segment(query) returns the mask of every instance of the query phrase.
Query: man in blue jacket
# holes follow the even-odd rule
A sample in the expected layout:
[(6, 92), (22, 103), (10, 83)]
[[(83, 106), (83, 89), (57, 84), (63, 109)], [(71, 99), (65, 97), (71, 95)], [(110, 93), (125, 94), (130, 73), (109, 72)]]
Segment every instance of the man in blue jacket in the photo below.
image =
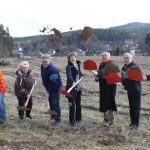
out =
[(43, 84), (47, 92), (49, 101), (50, 109), (52, 111), (56, 112), (56, 114), (54, 116), (55, 121), (55, 125), (59, 124), (61, 120), (60, 101), (59, 103), (60, 97), (59, 91), (62, 85), (62, 83), (60, 75), (58, 69), (52, 64), (50, 59), (50, 55), (46, 54), (45, 53), (42, 57), (41, 74)]

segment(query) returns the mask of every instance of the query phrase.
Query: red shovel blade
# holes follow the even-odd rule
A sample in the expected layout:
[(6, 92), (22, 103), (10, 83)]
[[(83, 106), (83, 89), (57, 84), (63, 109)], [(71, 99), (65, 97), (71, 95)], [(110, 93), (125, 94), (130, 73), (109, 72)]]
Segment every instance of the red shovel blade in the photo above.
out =
[(139, 81), (143, 81), (144, 80), (143, 77), (141, 70), (137, 69), (130, 69), (127, 74), (128, 79), (133, 80)]
[(68, 97), (72, 97), (72, 94), (67, 92), (66, 90), (61, 89), (59, 92), (64, 95)]
[(97, 70), (97, 66), (95, 62), (93, 60), (87, 59), (89, 60), (85, 60), (83, 63), (83, 68), (86, 70)]
[(112, 73), (107, 74), (106, 77), (107, 84), (116, 84), (118, 82), (122, 82), (120, 76), (116, 73), (112, 72)]

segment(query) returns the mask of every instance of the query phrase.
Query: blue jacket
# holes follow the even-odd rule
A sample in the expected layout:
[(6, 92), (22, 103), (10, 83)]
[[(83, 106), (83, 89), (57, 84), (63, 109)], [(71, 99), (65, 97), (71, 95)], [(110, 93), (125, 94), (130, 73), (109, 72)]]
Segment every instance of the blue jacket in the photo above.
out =
[(54, 65), (50, 63), (47, 68), (44, 68), (41, 64), (41, 75), (43, 84), (48, 93), (51, 94), (59, 92), (60, 88), (61, 88), (62, 84), (61, 78), (58, 70)]

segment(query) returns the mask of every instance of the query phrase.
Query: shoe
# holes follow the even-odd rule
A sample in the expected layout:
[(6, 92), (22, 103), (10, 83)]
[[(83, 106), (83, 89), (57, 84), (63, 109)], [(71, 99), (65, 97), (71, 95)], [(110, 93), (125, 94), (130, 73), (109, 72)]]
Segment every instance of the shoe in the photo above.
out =
[(132, 130), (137, 130), (139, 126), (138, 124), (132, 124), (131, 129)]
[(108, 126), (111, 127), (115, 126), (114, 125), (114, 122), (112, 121), (113, 122), (108, 122)]
[(135, 124), (132, 123), (130, 123), (129, 127), (131, 127)]
[(56, 127), (60, 126), (61, 122), (61, 121), (57, 122), (52, 122), (51, 125)]
[(51, 115), (50, 119), (53, 120), (55, 120), (55, 115)]
[(108, 122), (108, 119), (105, 119), (102, 121), (107, 122)]
[(70, 127), (72, 128), (76, 127), (76, 124), (70, 123)]
[(31, 115), (26, 115), (27, 118), (32, 119)]
[(23, 116), (19, 116), (19, 119), (22, 120), (25, 118)]
[(76, 126), (79, 127), (82, 125), (81, 120), (80, 121), (76, 121)]

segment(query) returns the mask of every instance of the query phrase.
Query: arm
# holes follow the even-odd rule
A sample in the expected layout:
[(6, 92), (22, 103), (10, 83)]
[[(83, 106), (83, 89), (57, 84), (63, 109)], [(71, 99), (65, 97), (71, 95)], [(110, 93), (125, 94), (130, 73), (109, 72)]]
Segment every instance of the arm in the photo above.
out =
[(146, 80), (150, 81), (148, 80), (150, 80), (150, 75), (146, 75)]
[(67, 81), (68, 79), (70, 83), (71, 81), (72, 85), (75, 81), (72, 76), (72, 73), (70, 67), (67, 66), (66, 71), (67, 77)]

